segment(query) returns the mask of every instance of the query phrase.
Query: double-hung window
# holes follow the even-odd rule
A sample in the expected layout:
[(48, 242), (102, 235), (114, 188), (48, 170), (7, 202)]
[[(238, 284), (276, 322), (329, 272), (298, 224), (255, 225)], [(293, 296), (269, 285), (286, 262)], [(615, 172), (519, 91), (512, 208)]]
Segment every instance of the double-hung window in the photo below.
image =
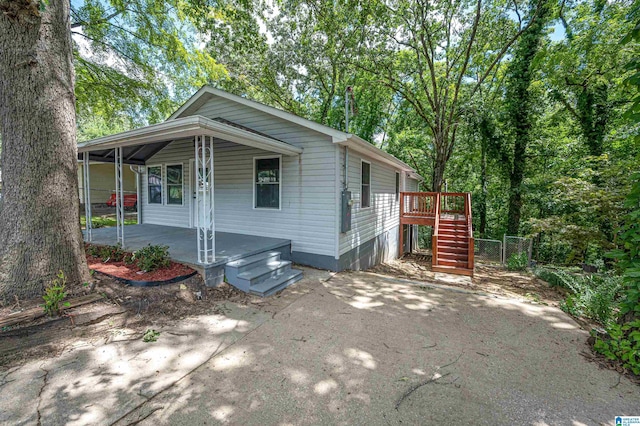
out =
[(361, 163), (361, 204), (360, 202), (362, 208), (367, 208), (371, 206), (371, 164), (363, 160)]
[(166, 165), (166, 187), (167, 195), (166, 199), (168, 205), (183, 205), (183, 164), (172, 164), (170, 165)]
[(163, 191), (162, 190), (163, 179), (162, 174), (162, 166), (148, 166), (147, 168), (148, 204), (162, 204), (163, 200), (162, 195)]
[(395, 200), (398, 201), (399, 201), (400, 193), (400, 173), (396, 172), (395, 175)]
[(280, 209), (281, 181), (281, 157), (260, 157), (254, 159), (254, 208), (259, 208)]

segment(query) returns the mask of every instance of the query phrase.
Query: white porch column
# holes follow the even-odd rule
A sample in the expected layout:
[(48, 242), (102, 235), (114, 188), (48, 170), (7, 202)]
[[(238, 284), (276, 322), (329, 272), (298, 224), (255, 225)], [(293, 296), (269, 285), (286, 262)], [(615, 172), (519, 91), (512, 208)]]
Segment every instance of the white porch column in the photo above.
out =
[(197, 239), (198, 263), (209, 264), (215, 262), (215, 234), (214, 211), (214, 165), (213, 136), (208, 137), (203, 135), (195, 137), (195, 145), (196, 201)]
[(92, 223), (91, 218), (92, 214), (91, 209), (90, 184), (90, 166), (89, 153), (85, 152), (83, 155), (83, 191), (85, 210), (85, 237), (86, 241), (91, 242), (92, 240)]
[(122, 166), (123, 163), (122, 148), (118, 146), (115, 150), (115, 166), (116, 200), (116, 221), (117, 243), (124, 247), (124, 200), (123, 189)]

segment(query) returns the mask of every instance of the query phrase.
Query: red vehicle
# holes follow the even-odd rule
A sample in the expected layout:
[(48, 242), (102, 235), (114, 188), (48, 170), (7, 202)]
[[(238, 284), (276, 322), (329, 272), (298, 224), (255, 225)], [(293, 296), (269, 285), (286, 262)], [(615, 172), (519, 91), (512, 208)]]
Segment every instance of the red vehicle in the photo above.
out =
[[(128, 208), (133, 208), (137, 207), (137, 195), (135, 194), (125, 194), (124, 196), (123, 203), (123, 207)], [(109, 199), (106, 203), (107, 206), (114, 207), (116, 206), (116, 194), (112, 193)]]

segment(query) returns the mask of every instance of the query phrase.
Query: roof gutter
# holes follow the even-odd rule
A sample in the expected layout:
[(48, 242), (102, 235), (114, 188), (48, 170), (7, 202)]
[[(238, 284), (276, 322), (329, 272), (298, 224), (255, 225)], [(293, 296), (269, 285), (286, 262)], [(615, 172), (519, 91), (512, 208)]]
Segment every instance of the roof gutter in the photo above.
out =
[(149, 126), (95, 139), (78, 144), (78, 153), (107, 149), (174, 140), (201, 135), (212, 136), (236, 143), (287, 155), (297, 155), (303, 152), (301, 148), (241, 129), (200, 116), (190, 116)]
[(388, 153), (376, 147), (375, 146), (354, 134), (345, 134), (346, 138), (333, 138), (333, 142), (340, 145), (345, 146), (354, 151), (359, 152), (368, 156), (406, 172), (418, 175), (415, 169)]

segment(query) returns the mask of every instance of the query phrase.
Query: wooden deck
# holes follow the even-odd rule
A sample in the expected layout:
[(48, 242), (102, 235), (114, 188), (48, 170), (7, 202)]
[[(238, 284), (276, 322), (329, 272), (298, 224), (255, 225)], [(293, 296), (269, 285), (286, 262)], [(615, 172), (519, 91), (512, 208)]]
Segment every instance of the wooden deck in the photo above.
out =
[(406, 192), (402, 192), (400, 199), (400, 256), (404, 255), (403, 233), (403, 225), (423, 225), (433, 227), (432, 242), (432, 267), (433, 271), (452, 273), (472, 276), (474, 268), (474, 243), (472, 226), (471, 193), (463, 193)]

